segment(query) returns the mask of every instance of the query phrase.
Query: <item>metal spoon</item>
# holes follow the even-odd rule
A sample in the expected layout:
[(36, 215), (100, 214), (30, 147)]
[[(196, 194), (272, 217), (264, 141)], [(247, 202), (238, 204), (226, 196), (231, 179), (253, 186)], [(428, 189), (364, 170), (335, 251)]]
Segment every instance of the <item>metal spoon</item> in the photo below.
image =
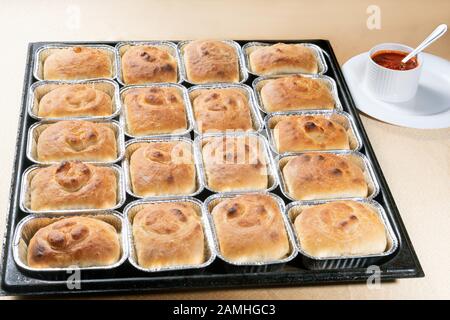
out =
[(432, 43), (443, 35), (447, 30), (447, 25), (445, 24), (441, 24), (415, 49), (410, 53), (401, 61), (403, 64), (407, 62), (409, 60), (427, 47)]

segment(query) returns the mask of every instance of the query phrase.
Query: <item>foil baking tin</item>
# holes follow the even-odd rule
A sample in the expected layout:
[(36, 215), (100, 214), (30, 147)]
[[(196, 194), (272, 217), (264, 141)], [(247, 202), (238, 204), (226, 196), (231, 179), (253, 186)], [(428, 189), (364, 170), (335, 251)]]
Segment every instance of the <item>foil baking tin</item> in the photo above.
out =
[[(124, 42), (120, 42), (115, 46), (116, 52), (116, 65), (118, 66), (117, 71), (117, 80), (120, 84), (125, 86), (130, 84), (125, 83), (122, 72), (122, 57), (125, 52), (132, 46), (147, 46), (156, 47), (164, 50), (174, 57), (177, 63), (177, 83), (181, 83), (183, 80), (181, 73), (181, 63), (176, 44), (172, 42), (168, 41), (126, 41)], [(150, 82), (145, 84), (152, 84)]]
[[(60, 163), (62, 161), (42, 161), (38, 160), (37, 151), (37, 144), (40, 134), (49, 126), (56, 122), (52, 122), (43, 121), (34, 124), (30, 127), (28, 132), (27, 147), (27, 156), (29, 160), (35, 163), (43, 165), (48, 164), (53, 164)], [(116, 141), (117, 154), (116, 158), (110, 161), (99, 161), (93, 160), (89, 161), (81, 160), (85, 163), (100, 164), (108, 165), (121, 161), (125, 153), (125, 146), (124, 137), (122, 129), (120, 125), (117, 121), (110, 121), (106, 122), (100, 121), (91, 121), (95, 123), (100, 123), (104, 125), (108, 125), (114, 132)]]
[[(331, 111), (319, 110), (321, 111), (301, 111), (281, 112), (277, 112), (269, 114), (264, 119), (266, 135), (268, 138), (270, 149), (276, 154), (283, 154), (288, 152), (279, 152), (276, 145), (274, 133), (274, 126), (283, 118), (287, 118), (291, 116), (321, 116), (329, 120), (336, 122), (345, 128), (349, 139), (350, 150), (359, 151), (362, 147), (362, 140), (359, 132), (356, 127), (352, 118), (347, 112), (337, 110)], [(313, 151), (338, 151), (343, 149), (328, 149), (326, 150), (318, 149), (303, 150), (302, 152)]]
[[(282, 110), (285, 111), (301, 111), (324, 110), (337, 110), (342, 111), (343, 109), (342, 105), (340, 101), (335, 80), (325, 75), (307, 75), (301, 74), (301, 77), (315, 79), (323, 82), (327, 86), (330, 91), (335, 103), (334, 109), (313, 108), (309, 109), (304, 109)], [(271, 111), (266, 110), (261, 97), (260, 93), (265, 81), (279, 78), (291, 76), (297, 74), (290, 74), (288, 75), (262, 76), (257, 78), (252, 82), (252, 86), (254, 91), (255, 99), (256, 104), (260, 111), (266, 114), (274, 113)], [(275, 112), (281, 112), (280, 110)]]
[[(258, 132), (262, 131), (264, 126), (260, 111), (258, 109), (255, 103), (255, 100), (252, 89), (247, 85), (243, 84), (233, 84), (218, 83), (212, 84), (199, 85), (193, 86), (188, 89), (189, 98), (191, 103), (192, 108), (192, 112), (194, 124), (194, 132), (198, 135), (203, 135), (213, 133), (220, 133), (219, 131), (204, 132), (200, 132), (197, 122), (195, 118), (194, 105), (191, 96), (195, 91), (200, 90), (223, 89), (231, 88), (241, 90), (246, 95), (248, 99), (248, 103), (252, 120), (253, 131)], [(244, 132), (243, 130), (237, 130), (231, 129), (221, 133), (233, 132), (239, 131)]]
[[(120, 91), (120, 100), (122, 112), (120, 117), (120, 121), (124, 131), (125, 135), (131, 138), (137, 139), (146, 138), (171, 137), (182, 136), (188, 137), (194, 126), (194, 121), (192, 109), (188, 93), (186, 88), (180, 84), (168, 83), (152, 83), (154, 84), (138, 85), (132, 85), (123, 87)], [(133, 89), (144, 88), (152, 88), (150, 87), (169, 88), (177, 88), (180, 92), (184, 103), (186, 115), (186, 120), (187, 128), (182, 130), (169, 133), (161, 133), (149, 135), (135, 135), (131, 133), (128, 128), (127, 121), (127, 108), (124, 102), (124, 96), (126, 92)]]
[[(252, 71), (250, 65), (249, 60), (249, 56), (252, 50), (253, 50), (257, 47), (271, 46), (275, 43), (254, 42), (247, 42), (242, 48), (242, 52), (246, 69), (249, 74), (256, 76), (260, 76), (263, 75)], [(296, 44), (301, 45), (310, 49), (314, 52), (317, 62), (318, 66), (318, 70), (317, 74), (323, 74), (327, 72), (328, 68), (321, 48), (315, 44), (298, 42), (299, 43), (287, 43), (290, 44)], [(283, 73), (286, 74), (292, 74), (290, 73)], [(309, 74), (308, 72), (303, 74)]]
[[(182, 198), (137, 200), (127, 205), (124, 210), (124, 215), (128, 230), (128, 240), (130, 252), (129, 257), (129, 262), (137, 269), (144, 272), (154, 273), (191, 270), (192, 271), (198, 271), (202, 270), (211, 264), (215, 260), (216, 254), (208, 218), (203, 208), (202, 202), (195, 198), (189, 197), (181, 197)], [(140, 267), (135, 250), (133, 232), (133, 223), (134, 217), (144, 205), (152, 203), (177, 203), (179, 202), (190, 203), (196, 207), (196, 211), (201, 219), (204, 236), (205, 246), (205, 260), (202, 264), (194, 265), (181, 265), (151, 268)]]
[[(234, 193), (238, 192), (243, 193), (251, 193), (263, 191), (265, 192), (269, 192), (275, 189), (278, 185), (278, 180), (275, 165), (273, 159), (270, 154), (270, 149), (269, 149), (267, 141), (264, 136), (253, 132), (246, 133), (218, 134), (210, 134), (196, 137), (194, 144), (196, 155), (196, 159), (198, 159), (199, 167), (201, 175), (202, 182), (206, 189), (216, 193)], [(268, 175), (268, 183), (267, 188), (260, 190), (251, 189), (249, 190), (221, 191), (211, 188), (208, 184), (207, 174), (203, 160), (203, 156), (202, 151), (204, 145), (208, 139), (223, 138), (230, 138), (232, 139), (240, 137), (254, 137), (258, 139), (261, 148), (266, 160), (266, 164)]]
[[(204, 186), (201, 180), (197, 157), (193, 147), (193, 141), (187, 138), (183, 137), (168, 137), (164, 138), (142, 139), (135, 139), (127, 141), (125, 145), (125, 155), (122, 162), (122, 166), (124, 171), (126, 189), (127, 193), (136, 198), (142, 199), (151, 198), (177, 198), (190, 196), (191, 197), (195, 196), (202, 192)], [(156, 142), (180, 142), (189, 144), (191, 147), (194, 163), (196, 175), (196, 189), (193, 193), (189, 194), (170, 195), (163, 195), (141, 196), (136, 194), (133, 190), (131, 181), (130, 170), (129, 171), (130, 166), (129, 162), (131, 156), (134, 151), (138, 149), (140, 145), (151, 143), (155, 143)]]
[(305, 252), (302, 247), (294, 227), (294, 223), (296, 218), (301, 212), (305, 208), (336, 201), (337, 200), (305, 201), (290, 202), (286, 208), (286, 215), (288, 216), (293, 232), (297, 249), (302, 258), (303, 262), (308, 269), (316, 270), (329, 269), (362, 268), (376, 263), (384, 258), (393, 254), (398, 249), (399, 243), (394, 231), (385, 211), (381, 205), (375, 201), (370, 199), (360, 199), (355, 201), (368, 206), (376, 212), (377, 212), (383, 223), (386, 231), (387, 241), (387, 247), (385, 251), (379, 254), (359, 255), (338, 256), (330, 257), (314, 257)]
[[(116, 79), (117, 75), (116, 51), (114, 47), (108, 45), (90, 44), (85, 45), (77, 44), (66, 44), (62, 43), (60, 44), (52, 44), (44, 45), (36, 51), (35, 62), (33, 69), (33, 73), (34, 77), (38, 80), (47, 80), (43, 78), (43, 67), (45, 59), (56, 49), (62, 49), (74, 47), (86, 47), (106, 51), (111, 61), (112, 70), (111, 71), (111, 77), (107, 77), (107, 79)], [(66, 80), (69, 81), (89, 80), (96, 79), (102, 79), (96, 77), (94, 78), (90, 78), (75, 80)]]
[[(30, 215), (21, 220), (17, 225), (15, 231), (12, 245), (13, 249), (13, 256), (16, 264), (21, 268), (27, 271), (42, 273), (53, 272), (64, 272), (76, 270), (84, 271), (89, 270), (111, 270), (117, 268), (125, 262), (129, 254), (127, 230), (125, 226), (124, 220), (120, 214), (116, 211), (101, 211), (82, 214), (69, 213), (66, 215), (56, 217), (50, 214), (43, 214), (38, 216), (34, 215)], [(27, 265), (27, 247), (31, 239), (38, 230), (64, 218), (76, 217), (78, 216), (89, 217), (101, 220), (110, 224), (115, 228), (119, 235), (121, 250), (121, 256), (119, 260), (112, 265), (102, 266), (79, 267), (75, 267), (42, 268), (34, 268)]]
[[(53, 121), (64, 120), (72, 120), (76, 119), (81, 120), (109, 120), (119, 115), (121, 111), (121, 106), (119, 96), (119, 87), (116, 82), (108, 79), (99, 79), (97, 80), (62, 81), (51, 81), (45, 80), (36, 82), (31, 85), (29, 89), (29, 93), (27, 103), (28, 114), (33, 118), (39, 120)], [(100, 116), (78, 116), (56, 117), (43, 117), (38, 115), (39, 103), (44, 95), (57, 88), (64, 86), (72, 86), (75, 85), (85, 85), (104, 92), (110, 96), (112, 103), (112, 112), (110, 115)]]
[(283, 258), (271, 261), (238, 262), (227, 259), (221, 253), (217, 234), (213, 218), (211, 213), (213, 209), (217, 204), (225, 199), (230, 199), (243, 194), (244, 193), (215, 194), (207, 198), (204, 203), (204, 207), (209, 219), (213, 236), (215, 246), (218, 257), (225, 262), (229, 271), (248, 272), (248, 273), (261, 272), (268, 272), (278, 270), (296, 257), (298, 253), (295, 243), (292, 229), (286, 215), (284, 214), (285, 210), (285, 206), (283, 200), (278, 196), (272, 193), (264, 192), (257, 192), (257, 194), (264, 194), (270, 196), (275, 199), (278, 204), (288, 238), (290, 249), (289, 255)]
[(113, 169), (116, 176), (117, 185), (116, 198), (116, 203), (113, 207), (109, 208), (101, 208), (97, 209), (93, 208), (79, 209), (46, 210), (40, 211), (32, 210), (30, 206), (30, 183), (32, 179), (35, 174), (37, 169), (47, 167), (50, 165), (33, 165), (26, 169), (22, 175), (21, 183), (20, 196), (20, 207), (22, 211), (36, 215), (47, 214), (61, 215), (70, 213), (77, 214), (81, 214), (95, 212), (99, 212), (109, 210), (114, 210), (120, 208), (124, 203), (126, 199), (124, 182), (123, 175), (121, 167), (114, 165), (104, 165), (92, 164), (95, 166), (109, 167), (109, 168)]
[[(368, 188), (368, 195), (362, 199), (371, 199), (377, 196), (380, 190), (379, 183), (375, 176), (372, 165), (366, 156), (357, 151), (340, 150), (342, 151), (311, 151), (290, 153), (286, 153), (280, 156), (276, 157), (275, 161), (281, 192), (287, 198), (293, 201), (301, 201), (291, 196), (285, 182), (282, 170), (290, 158), (307, 153), (330, 153), (344, 157), (358, 165), (362, 169)], [(361, 197), (337, 197), (329, 200), (361, 199)], [(313, 199), (316, 200), (328, 200), (330, 199)]]
[[(248, 78), (248, 73), (245, 67), (244, 63), (244, 59), (240, 45), (236, 42), (231, 40), (221, 40), (222, 42), (231, 46), (236, 50), (237, 58), (238, 56), (239, 74), (240, 74), (239, 83), (244, 83)], [(201, 83), (196, 83), (189, 80), (187, 76), (185, 64), (184, 59), (184, 49), (185, 45), (186, 45), (193, 40), (189, 40), (187, 41), (183, 41), (179, 42), (177, 46), (180, 59), (180, 64), (181, 74), (184, 81), (190, 84), (196, 85)]]

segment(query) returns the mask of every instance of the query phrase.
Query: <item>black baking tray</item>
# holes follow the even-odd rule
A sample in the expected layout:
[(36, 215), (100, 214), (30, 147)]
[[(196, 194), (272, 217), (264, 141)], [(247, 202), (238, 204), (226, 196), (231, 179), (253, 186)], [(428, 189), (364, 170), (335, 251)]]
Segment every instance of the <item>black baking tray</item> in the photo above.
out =
[[(55, 42), (38, 42), (29, 44), (28, 49), (13, 171), (6, 224), (7, 228), (3, 244), (2, 262), (0, 268), (2, 294), (21, 295), (99, 294), (122, 293), (140, 293), (148, 291), (205, 289), (278, 286), (295, 286), (331, 283), (365, 282), (372, 274), (365, 268), (357, 268), (333, 270), (308, 270), (304, 268), (300, 255), (279, 270), (273, 272), (255, 273), (230, 273), (225, 270), (223, 263), (218, 259), (203, 272), (184, 274), (171, 273), (150, 275), (136, 270), (127, 262), (117, 269), (98, 272), (81, 272), (81, 290), (69, 290), (66, 284), (67, 274), (51, 274), (27, 273), (18, 268), (13, 259), (11, 244), (15, 227), (20, 220), (27, 215), (19, 209), (19, 190), (23, 171), (32, 164), (26, 157), (27, 130), (36, 121), (27, 115), (27, 101), (30, 85), (35, 81), (32, 70), (36, 51), (39, 47)], [(375, 199), (385, 208), (388, 217), (399, 240), (399, 247), (396, 252), (379, 263), (380, 271), (379, 275), (382, 281), (403, 278), (423, 277), (424, 273), (418, 259), (375, 155), (353, 101), (330, 42), (326, 40), (295, 40), (295, 42), (306, 42), (315, 44), (324, 50), (328, 69), (325, 74), (333, 78), (337, 84), (339, 97), (344, 108), (353, 118), (362, 138), (363, 146), (361, 150), (371, 161), (380, 185), (380, 192)], [(115, 46), (117, 42), (99, 42), (57, 42), (72, 44), (104, 44)], [(204, 190), (197, 198), (203, 200), (212, 193)], [(293, 42), (293, 40), (263, 40), (270, 43), (281, 42)], [(251, 85), (255, 77), (250, 75), (246, 83)], [(279, 187), (272, 192), (282, 196)], [(241, 45), (254, 40), (236, 41)], [(125, 205), (134, 199), (128, 196)], [(286, 203), (290, 201), (283, 197)]]

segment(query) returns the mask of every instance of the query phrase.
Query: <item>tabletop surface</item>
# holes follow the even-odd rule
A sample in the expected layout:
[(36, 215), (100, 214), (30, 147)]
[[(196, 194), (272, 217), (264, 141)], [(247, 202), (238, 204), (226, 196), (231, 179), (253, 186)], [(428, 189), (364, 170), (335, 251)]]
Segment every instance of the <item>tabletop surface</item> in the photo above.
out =
[[(433, 5), (419, 0), (390, 1), (386, 0), (306, 1), (267, 1), (263, 0), (247, 1), (170, 0), (160, 1), (65, 1), (46, 1), (0, 2), (0, 31), (4, 42), (0, 60), (0, 69), (3, 75), (0, 79), (0, 104), (2, 113), (0, 160), (0, 240), (3, 236), (17, 129), (25, 61), (28, 42), (41, 41), (99, 40), (103, 41), (214, 38), (239, 39), (329, 39), (341, 65), (351, 57), (383, 42), (399, 42), (414, 47), (440, 23), (450, 24), (450, 2), (446, 0), (433, 0)], [(448, 274), (450, 260), (450, 129), (428, 130), (409, 129), (388, 124), (362, 115), (364, 125), (425, 272), (426, 278), (400, 280), (387, 283), (375, 288), (363, 284), (247, 289), (185, 291), (110, 297), (106, 298), (167, 299), (331, 299), (450, 298), (450, 278)], [(446, 35), (425, 51), (450, 60), (450, 35)]]

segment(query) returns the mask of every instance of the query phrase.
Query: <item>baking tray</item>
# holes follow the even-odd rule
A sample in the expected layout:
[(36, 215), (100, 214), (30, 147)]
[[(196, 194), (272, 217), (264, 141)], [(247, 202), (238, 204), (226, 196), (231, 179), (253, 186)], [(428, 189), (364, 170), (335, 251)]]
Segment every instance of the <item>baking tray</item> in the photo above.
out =
[[(27, 57), (15, 155), (6, 224), (7, 228), (3, 242), (2, 259), (0, 266), (2, 294), (29, 295), (58, 295), (132, 293), (141, 293), (149, 291), (186, 290), (205, 288), (228, 288), (313, 285), (333, 283), (365, 282), (373, 273), (368, 272), (366, 268), (352, 268), (333, 270), (307, 270), (302, 261), (300, 254), (278, 271), (263, 273), (228, 273), (219, 258), (199, 274), (178, 274), (162, 275), (145, 273), (135, 269), (127, 262), (113, 271), (93, 272), (81, 272), (81, 289), (67, 289), (66, 280), (70, 274), (48, 276), (44, 274), (31, 274), (19, 269), (14, 262), (12, 250), (13, 234), (16, 224), (27, 215), (19, 208), (21, 174), (32, 164), (26, 157), (27, 131), (36, 121), (27, 114), (27, 104), (30, 86), (38, 80), (33, 77), (33, 67), (36, 52), (40, 47), (55, 43), (45, 42), (29, 43)], [(285, 40), (263, 41), (268, 43), (285, 42), (303, 42), (315, 44), (323, 50), (328, 69), (325, 74), (335, 80), (338, 88), (338, 94), (344, 110), (352, 116), (363, 143), (361, 150), (373, 164), (374, 172), (380, 185), (380, 193), (373, 199), (382, 205), (399, 241), (398, 250), (378, 263), (381, 281), (403, 278), (423, 277), (424, 273), (413, 247), (391, 193), (369, 141), (330, 43), (326, 40), (309, 40)], [(70, 44), (103, 44), (114, 46), (119, 42), (75, 42)], [(205, 190), (195, 197), (202, 201), (214, 193)], [(290, 201), (281, 194), (277, 187), (272, 192), (280, 196), (287, 205)], [(117, 210), (122, 213), (125, 205), (136, 199), (128, 196), (125, 204)], [(250, 75), (245, 83), (250, 85), (256, 76)], [(241, 46), (254, 40), (237, 41)], [(190, 87), (185, 81), (183, 85)], [(194, 138), (193, 132), (190, 138)]]

